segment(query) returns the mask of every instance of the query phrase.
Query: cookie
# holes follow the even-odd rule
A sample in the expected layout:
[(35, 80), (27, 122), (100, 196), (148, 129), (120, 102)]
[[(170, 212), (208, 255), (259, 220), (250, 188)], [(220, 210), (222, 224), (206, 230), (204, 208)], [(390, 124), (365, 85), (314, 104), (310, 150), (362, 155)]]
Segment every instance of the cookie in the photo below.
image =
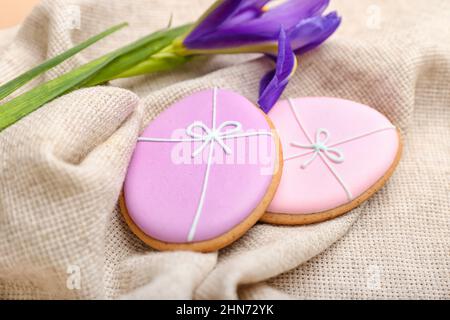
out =
[(333, 218), (345, 213), (359, 205), (381, 188), (392, 174), (399, 161), (402, 147), (399, 132), (388, 119), (374, 109), (362, 104), (340, 99), (312, 97), (293, 99), (278, 102), (270, 112), (269, 116), (277, 129), (282, 143), (284, 162), (283, 175), (277, 191), (262, 221), (275, 224), (298, 225), (318, 222)]
[(278, 137), (268, 117), (248, 100), (236, 93), (227, 90), (213, 89), (198, 92), (179, 101), (160, 114), (143, 132), (139, 138), (128, 169), (120, 202), (123, 215), (131, 230), (145, 243), (158, 250), (189, 250), (207, 252), (220, 249), (238, 239), (261, 218), (273, 197), (281, 177), (282, 167), (282, 154)]

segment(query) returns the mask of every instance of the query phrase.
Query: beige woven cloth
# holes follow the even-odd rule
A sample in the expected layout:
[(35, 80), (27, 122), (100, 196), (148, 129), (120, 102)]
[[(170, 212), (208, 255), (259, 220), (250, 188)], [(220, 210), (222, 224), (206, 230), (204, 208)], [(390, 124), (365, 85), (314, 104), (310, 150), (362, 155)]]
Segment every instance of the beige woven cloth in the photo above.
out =
[[(301, 57), (299, 69), (283, 97), (334, 96), (366, 103), (388, 116), (404, 132), (405, 152), (397, 171), (387, 185), (361, 207), (338, 219), (306, 227), (281, 227), (259, 224), (233, 245), (217, 253), (157, 252), (150, 249), (128, 231), (116, 206), (129, 159), (138, 133), (155, 116), (174, 101), (201, 88), (216, 86), (231, 88), (255, 101), (259, 77), (272, 66), (266, 59), (253, 56), (199, 58), (176, 72), (117, 81), (110, 86), (81, 90), (55, 100), (0, 134), (0, 297), (4, 299), (87, 298), (193, 298), (197, 299), (220, 298), (352, 298), (450, 298), (450, 21), (450, 2), (443, 0), (414, 1), (334, 0), (333, 5), (343, 17), (342, 27), (324, 46)], [(115, 23), (127, 20), (131, 26), (92, 47), (35, 81), (32, 85), (57, 75), (149, 32), (165, 26), (172, 11), (175, 25), (193, 20), (212, 2), (208, 0), (177, 1), (173, 0), (53, 0), (42, 2), (27, 19), (12, 42), (0, 41), (0, 83)], [(79, 8), (80, 21), (73, 16)]]

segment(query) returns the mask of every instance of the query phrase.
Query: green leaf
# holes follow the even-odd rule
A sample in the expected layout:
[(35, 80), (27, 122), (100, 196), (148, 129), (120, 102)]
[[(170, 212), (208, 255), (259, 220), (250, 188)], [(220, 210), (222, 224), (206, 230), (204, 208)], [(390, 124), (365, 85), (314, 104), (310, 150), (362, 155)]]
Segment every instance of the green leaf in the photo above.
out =
[[(44, 83), (0, 106), (0, 131), (1, 131), (42, 106), (46, 103), (66, 93), (78, 88), (106, 81), (132, 64), (136, 64), (153, 53), (158, 52), (163, 44), (167, 42), (166, 37), (172, 38), (172, 32), (184, 32), (183, 27), (173, 29), (160, 31), (140, 39), (126, 46), (116, 50), (69, 72), (57, 78)], [(109, 68), (99, 72), (107, 66)]]
[(1, 86), (0, 87), (0, 101), (33, 79), (43, 73), (49, 70), (54, 67), (88, 47), (109, 35), (113, 33), (126, 26), (127, 26), (127, 23), (121, 23), (123, 24), (116, 25), (97, 35), (92, 37), (78, 45), (60, 54), (55, 57), (48, 60), (34, 68), (24, 73), (12, 80)]
[[(175, 39), (189, 30), (190, 25), (185, 25), (177, 28), (163, 30), (138, 40), (142, 45), (133, 46), (134, 48), (130, 48), (129, 52), (117, 58), (106, 67), (100, 71), (93, 77), (81, 85), (84, 87), (98, 85), (114, 79), (139, 75), (127, 72), (131, 69), (133, 69), (139, 64), (148, 60), (165, 48), (171, 45), (171, 44)], [(146, 73), (157, 71), (149, 69)], [(123, 73), (127, 73), (127, 76), (122, 76)]]

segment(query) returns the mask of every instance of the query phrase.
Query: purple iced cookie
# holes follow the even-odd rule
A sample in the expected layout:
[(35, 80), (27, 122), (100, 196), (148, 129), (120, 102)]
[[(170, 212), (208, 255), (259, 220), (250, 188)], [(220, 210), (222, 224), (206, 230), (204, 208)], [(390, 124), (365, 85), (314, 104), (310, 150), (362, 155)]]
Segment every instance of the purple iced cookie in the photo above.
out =
[(144, 131), (139, 138), (128, 171), (124, 185), (124, 194), (121, 202), (123, 215), (133, 231), (145, 242), (156, 249), (165, 250), (180, 249), (202, 251), (212, 251), (221, 248), (234, 241), (245, 233), (264, 213), (273, 196), (281, 175), (278, 136), (273, 132), (270, 120), (246, 98), (227, 90), (212, 89), (199, 92), (189, 96), (174, 104), (158, 116)]

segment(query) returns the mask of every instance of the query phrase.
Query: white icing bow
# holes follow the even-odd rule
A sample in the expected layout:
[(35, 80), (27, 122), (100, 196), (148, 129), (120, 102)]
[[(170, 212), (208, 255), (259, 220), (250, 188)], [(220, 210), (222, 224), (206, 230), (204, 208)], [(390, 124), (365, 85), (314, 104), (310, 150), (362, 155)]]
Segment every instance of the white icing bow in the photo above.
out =
[[(218, 143), (222, 148), (226, 154), (230, 154), (231, 150), (229, 146), (224, 142), (224, 139), (229, 138), (236, 137), (233, 135), (242, 131), (242, 124), (237, 121), (225, 121), (216, 128), (209, 128), (207, 125), (200, 121), (196, 121), (190, 125), (186, 128), (186, 134), (191, 137), (196, 141), (204, 141), (198, 148), (196, 148), (192, 154), (192, 157), (195, 157), (201, 153), (208, 145), (214, 141)], [(201, 132), (194, 132), (197, 128), (201, 129)], [(232, 128), (225, 130), (228, 127), (232, 127)]]
[(329, 139), (330, 133), (325, 129), (321, 128), (316, 131), (315, 143), (308, 145), (304, 145), (296, 142), (292, 142), (291, 145), (302, 148), (309, 149), (313, 149), (314, 151), (311, 157), (301, 165), (302, 169), (306, 168), (309, 164), (313, 162), (320, 152), (333, 162), (337, 163), (341, 163), (345, 160), (343, 153), (339, 149), (330, 147), (326, 145)]

